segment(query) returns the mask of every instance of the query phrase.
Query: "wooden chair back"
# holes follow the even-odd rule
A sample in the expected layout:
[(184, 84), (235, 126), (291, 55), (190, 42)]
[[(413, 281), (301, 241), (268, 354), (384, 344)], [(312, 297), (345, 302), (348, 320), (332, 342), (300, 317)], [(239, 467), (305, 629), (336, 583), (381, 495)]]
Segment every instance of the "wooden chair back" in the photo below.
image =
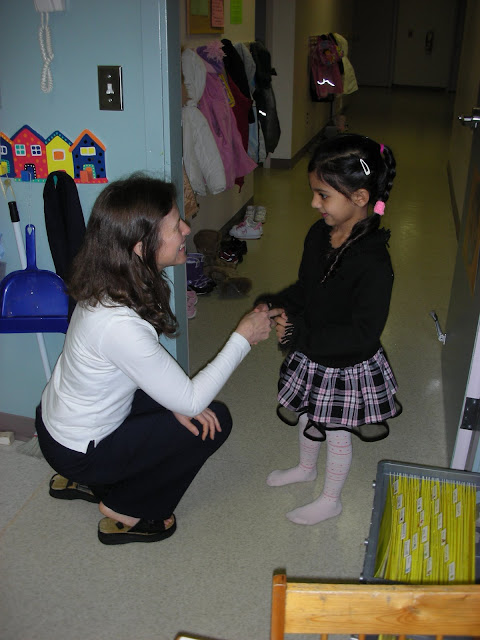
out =
[(364, 640), (366, 635), (390, 634), (405, 638), (407, 634), (435, 636), (438, 640), (446, 636), (468, 636), (478, 639), (480, 635), (480, 585), (427, 585), (355, 584), (327, 584), (315, 582), (289, 582), (285, 573), (273, 577), (272, 595), (271, 640), (283, 640), (285, 634), (315, 634), (326, 640), (330, 634), (356, 634), (360, 640)]

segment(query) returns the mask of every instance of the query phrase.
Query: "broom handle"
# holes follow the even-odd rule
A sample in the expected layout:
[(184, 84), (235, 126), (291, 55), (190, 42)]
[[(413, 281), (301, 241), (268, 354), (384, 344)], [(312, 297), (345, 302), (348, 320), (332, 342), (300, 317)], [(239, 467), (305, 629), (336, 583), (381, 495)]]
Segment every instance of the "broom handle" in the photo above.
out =
[(44, 337), (42, 333), (36, 333), (37, 340), (44, 370), (47, 381), (49, 380), (51, 375), (50, 366), (46, 349), (45, 344)]
[[(11, 219), (14, 230), (18, 252), (22, 268), (26, 270), (27, 264), (26, 255), (22, 237), (17, 207), (15, 201), (10, 201), (8, 204)], [(47, 381), (50, 379), (51, 372), (43, 334), (41, 333), (36, 333), (37, 340), (45, 374)]]
[(27, 265), (25, 251), (23, 245), (21, 233), (20, 225), (17, 221), (17, 223), (13, 223), (14, 231), (20, 259), (22, 269), (26, 269)]
[(20, 220), (18, 211), (17, 206), (15, 201), (9, 201), (8, 204), (12, 225), (14, 230), (17, 247), (22, 269), (26, 269), (27, 265), (25, 249), (23, 242), (21, 230), (20, 225)]

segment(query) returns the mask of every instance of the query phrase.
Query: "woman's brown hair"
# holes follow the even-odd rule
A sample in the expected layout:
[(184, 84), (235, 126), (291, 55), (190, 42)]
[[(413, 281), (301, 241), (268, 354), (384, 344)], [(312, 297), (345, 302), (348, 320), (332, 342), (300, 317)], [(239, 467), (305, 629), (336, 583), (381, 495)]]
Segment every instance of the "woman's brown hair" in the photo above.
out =
[[(153, 325), (159, 334), (173, 335), (177, 328), (177, 322), (170, 306), (170, 289), (168, 281), (163, 271), (159, 271), (156, 265), (156, 253), (161, 243), (160, 222), (175, 206), (176, 192), (174, 185), (138, 172), (127, 178), (112, 182), (100, 193), (95, 202), (88, 222), (84, 241), (73, 263), (68, 286), (69, 294), (78, 302), (84, 302), (93, 306), (100, 304), (107, 306), (120, 304), (130, 307), (144, 319)], [(134, 247), (142, 242), (142, 258), (135, 253)]]

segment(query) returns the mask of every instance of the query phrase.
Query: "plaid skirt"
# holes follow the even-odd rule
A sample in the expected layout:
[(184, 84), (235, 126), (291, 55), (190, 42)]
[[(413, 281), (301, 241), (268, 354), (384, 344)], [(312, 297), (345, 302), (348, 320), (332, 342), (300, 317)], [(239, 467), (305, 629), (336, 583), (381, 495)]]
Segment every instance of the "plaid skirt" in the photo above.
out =
[(395, 416), (399, 411), (394, 398), (397, 388), (396, 379), (381, 347), (372, 358), (350, 367), (340, 368), (325, 367), (312, 361), (300, 352), (294, 352), (287, 357), (281, 367), (278, 388), (278, 401), (284, 407), (294, 412), (306, 411), (309, 419), (316, 423), (332, 424), (341, 427), (354, 428), (366, 424), (376, 424)]

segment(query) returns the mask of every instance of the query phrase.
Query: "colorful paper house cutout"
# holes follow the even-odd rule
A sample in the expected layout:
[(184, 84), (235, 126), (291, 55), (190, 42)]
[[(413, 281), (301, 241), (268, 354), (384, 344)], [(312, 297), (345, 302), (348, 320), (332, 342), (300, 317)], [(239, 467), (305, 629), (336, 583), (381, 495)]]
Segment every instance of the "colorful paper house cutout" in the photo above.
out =
[(101, 141), (86, 128), (73, 143), (60, 130), (55, 130), (46, 140), (28, 125), (24, 125), (10, 138), (0, 131), (0, 175), (12, 178), (16, 181), (45, 181), (50, 173), (57, 171), (64, 171), (77, 182), (88, 183), (104, 183), (108, 182), (106, 175), (106, 148)]
[(30, 181), (45, 180), (48, 175), (48, 171), (45, 142), (44, 138), (27, 125), (23, 125), (12, 137), (14, 168), (17, 177), (21, 176), (23, 171), (30, 175)]
[(2, 165), (2, 169), (0, 173), (4, 177), (14, 178), (16, 174), (15, 173), (14, 161), (13, 152), (13, 144), (11, 139), (6, 136), (3, 132), (0, 132), (0, 164)]
[(48, 173), (51, 173), (57, 171), (64, 171), (73, 178), (74, 178), (72, 155), (70, 149), (73, 142), (58, 130), (52, 133), (45, 141), (47, 157)]
[(75, 182), (107, 182), (106, 171), (105, 146), (89, 130), (85, 129), (77, 138), (73, 143), (70, 148), (73, 160), (74, 178)]

